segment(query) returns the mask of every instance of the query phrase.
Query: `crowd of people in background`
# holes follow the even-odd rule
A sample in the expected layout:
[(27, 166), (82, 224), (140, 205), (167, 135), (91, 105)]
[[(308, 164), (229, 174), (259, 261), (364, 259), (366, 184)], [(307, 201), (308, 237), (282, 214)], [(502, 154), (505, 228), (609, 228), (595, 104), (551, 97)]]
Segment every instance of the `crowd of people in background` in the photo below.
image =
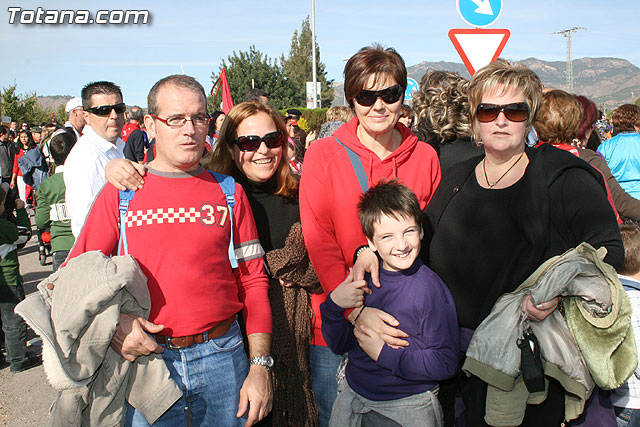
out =
[[(0, 271), (0, 307), (6, 357), (12, 372), (21, 372), (39, 363), (26, 352), (26, 324), (13, 310), (30, 319), (19, 270), (17, 250), (30, 233), (29, 213), (34, 215), (39, 244), (48, 247), (54, 271), (67, 272), (98, 249), (115, 264), (123, 253), (132, 255), (147, 284), (141, 291), (127, 288), (146, 311), (129, 312), (127, 304), (118, 305), (110, 340), (100, 348), (130, 362), (164, 361), (163, 381), (150, 372), (131, 380), (129, 401), (111, 416), (98, 399), (116, 393), (104, 384), (91, 384), (92, 398), (61, 392), (52, 409), (52, 420), (66, 419), (70, 407), (79, 407), (79, 419), (104, 421), (110, 416), (127, 425), (397, 426), (560, 426), (640, 426), (636, 338), (640, 331), (640, 106), (621, 104), (608, 119), (589, 98), (544, 86), (537, 75), (525, 66), (499, 59), (476, 72), (470, 81), (454, 72), (430, 70), (424, 75), (410, 105), (404, 102), (408, 70), (396, 50), (375, 45), (358, 50), (344, 65), (345, 106), (330, 107), (323, 122), (307, 129), (300, 109), (274, 110), (264, 90), (248, 89), (244, 101), (227, 111), (208, 111), (203, 87), (190, 76), (168, 76), (150, 90), (147, 108), (126, 106), (121, 87), (111, 82), (92, 82), (66, 104), (67, 122), (0, 126)], [(160, 397), (141, 399), (136, 382), (152, 381)], [(67, 284), (59, 273), (39, 293), (63, 292)], [(96, 368), (101, 369), (92, 357), (81, 361)]]

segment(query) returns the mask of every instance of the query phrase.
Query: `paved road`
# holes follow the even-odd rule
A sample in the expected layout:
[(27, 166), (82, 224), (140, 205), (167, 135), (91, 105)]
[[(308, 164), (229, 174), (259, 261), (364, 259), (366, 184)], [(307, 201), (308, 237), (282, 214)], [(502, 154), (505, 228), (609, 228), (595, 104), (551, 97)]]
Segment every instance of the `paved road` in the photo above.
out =
[[(43, 369), (41, 365), (20, 373), (15, 374), (9, 373), (9, 367), (4, 365), (0, 371), (0, 426), (23, 427), (38, 427), (48, 425), (48, 410), (55, 397), (55, 391), (49, 386)], [(51, 273), (51, 257), (47, 258), (45, 266), (41, 266), (38, 259), (38, 242), (35, 233), (25, 248), (19, 250), (20, 269), (25, 283), (25, 294), (35, 292), (37, 284)], [(33, 354), (40, 355), (42, 348), (38, 345), (31, 345), (28, 350)], [(35, 339), (35, 334), (29, 329), (28, 339)]]

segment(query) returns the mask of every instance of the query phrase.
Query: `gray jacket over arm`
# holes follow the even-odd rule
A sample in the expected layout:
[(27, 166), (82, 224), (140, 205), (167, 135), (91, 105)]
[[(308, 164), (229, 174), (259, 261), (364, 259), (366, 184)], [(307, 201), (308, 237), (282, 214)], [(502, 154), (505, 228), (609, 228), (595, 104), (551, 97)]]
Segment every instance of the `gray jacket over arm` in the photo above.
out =
[(124, 424), (126, 400), (139, 410), (151, 425), (183, 395), (172, 379), (160, 353), (139, 357), (133, 364), (123, 358), (109, 346), (122, 313), (148, 317), (151, 305), (145, 277), (132, 256), (107, 257), (97, 250), (72, 258), (67, 265), (41, 282), (36, 293), (30, 295), (15, 309), (43, 340), (43, 365), (49, 381), (54, 388), (61, 391), (51, 410), (51, 424), (55, 426), (118, 426)]

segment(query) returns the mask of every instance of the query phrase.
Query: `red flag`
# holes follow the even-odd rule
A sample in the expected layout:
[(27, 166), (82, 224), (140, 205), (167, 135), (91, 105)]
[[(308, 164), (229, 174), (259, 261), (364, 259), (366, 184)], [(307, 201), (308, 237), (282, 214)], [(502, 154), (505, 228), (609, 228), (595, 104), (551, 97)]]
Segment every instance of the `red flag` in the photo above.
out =
[(222, 69), (219, 77), (214, 84), (211, 91), (211, 95), (212, 94), (217, 85), (216, 93), (214, 97), (214, 106), (221, 87), (222, 87), (222, 105), (221, 109), (226, 115), (234, 106), (227, 79), (226, 74), (226, 70)]

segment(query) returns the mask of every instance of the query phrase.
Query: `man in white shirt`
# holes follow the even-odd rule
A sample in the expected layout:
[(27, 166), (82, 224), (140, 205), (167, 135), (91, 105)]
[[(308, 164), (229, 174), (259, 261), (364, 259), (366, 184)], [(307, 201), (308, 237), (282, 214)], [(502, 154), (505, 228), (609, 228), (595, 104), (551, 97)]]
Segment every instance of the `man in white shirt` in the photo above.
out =
[(113, 83), (104, 81), (89, 83), (82, 90), (83, 115), (87, 125), (83, 128), (83, 135), (77, 142), (66, 160), (64, 178), (66, 189), (65, 196), (70, 216), (73, 235), (77, 238), (95, 197), (105, 184), (105, 166), (111, 160), (124, 157), (123, 151), (125, 143), (119, 138), (125, 121), (124, 113), (127, 108), (123, 101), (121, 89)]

